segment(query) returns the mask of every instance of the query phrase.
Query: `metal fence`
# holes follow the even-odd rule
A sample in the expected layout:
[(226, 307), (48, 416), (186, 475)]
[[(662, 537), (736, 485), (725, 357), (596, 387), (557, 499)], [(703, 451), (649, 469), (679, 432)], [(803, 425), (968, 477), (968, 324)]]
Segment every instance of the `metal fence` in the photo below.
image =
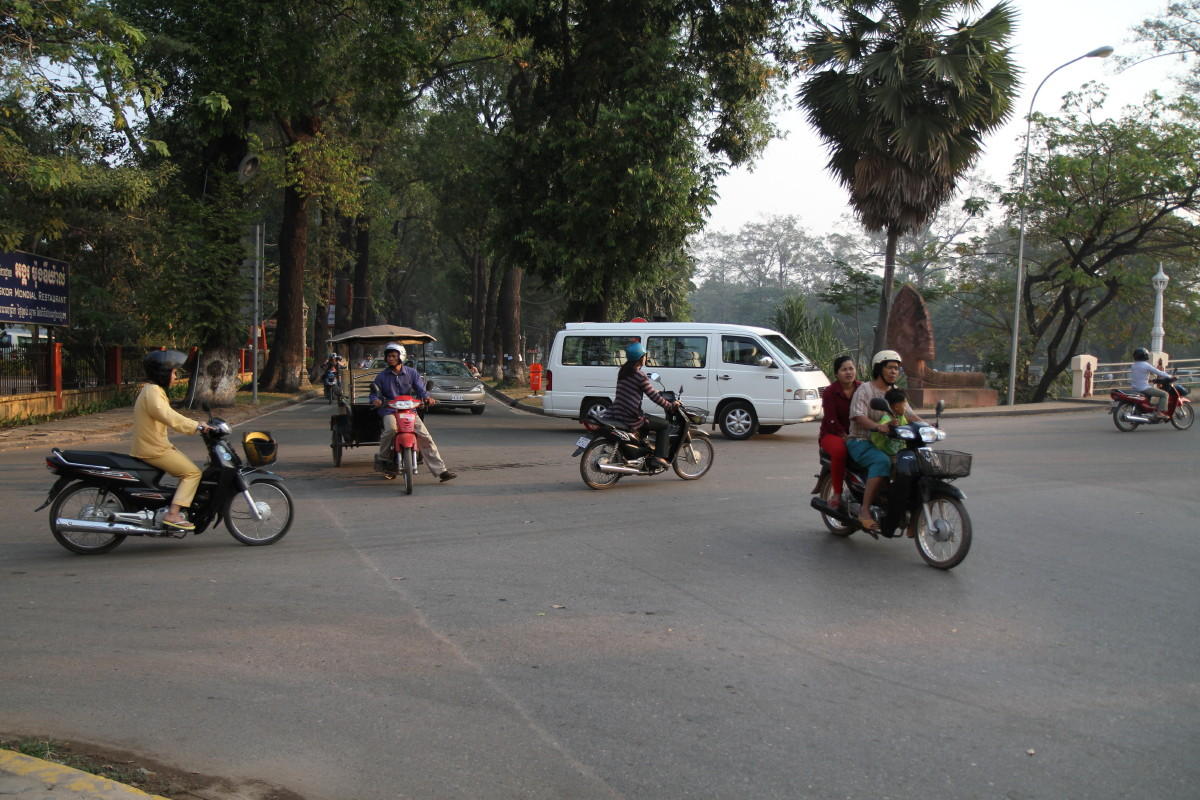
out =
[[(8, 356), (0, 359), (0, 395), (26, 394), (54, 390), (52, 344), (40, 343), (15, 350)], [(74, 347), (69, 349), (64, 347), (62, 353), (62, 389), (79, 389), (96, 388), (108, 384), (107, 367), (107, 350), (103, 348)], [(135, 365), (140, 373), (140, 355)]]
[[(1132, 362), (1111, 362), (1109, 363), (1098, 363), (1093, 380), (1093, 396), (1106, 395), (1113, 389), (1130, 389), (1130, 369)], [(1173, 359), (1166, 367), (1166, 372), (1176, 372), (1179, 383), (1186, 385), (1191, 389), (1200, 386), (1200, 357), (1190, 359)]]

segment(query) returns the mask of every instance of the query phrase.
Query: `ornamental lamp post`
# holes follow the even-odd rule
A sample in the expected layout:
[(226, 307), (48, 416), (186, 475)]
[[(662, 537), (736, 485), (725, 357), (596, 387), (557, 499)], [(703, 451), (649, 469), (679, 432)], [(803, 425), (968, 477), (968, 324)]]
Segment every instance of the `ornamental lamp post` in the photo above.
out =
[(1168, 276), (1164, 273), (1160, 262), (1158, 271), (1153, 277), (1151, 282), (1156, 294), (1154, 316), (1151, 337), (1151, 352), (1156, 353), (1162, 352), (1164, 335), (1163, 316), (1163, 295), (1169, 280)]
[(1024, 274), (1024, 254), (1029, 154), (1033, 107), (1039, 92), (1049, 78), (1063, 68), (1086, 58), (1106, 58), (1115, 51), (1111, 46), (1102, 46), (1062, 64), (1046, 75), (1038, 85), (1033, 94), (1026, 117), (1027, 121), (1023, 162), (1023, 173), (1020, 200), (1018, 267), (1014, 305), (1008, 396), (1008, 406), (1015, 404), (1015, 387), (1017, 363), (1021, 300)]

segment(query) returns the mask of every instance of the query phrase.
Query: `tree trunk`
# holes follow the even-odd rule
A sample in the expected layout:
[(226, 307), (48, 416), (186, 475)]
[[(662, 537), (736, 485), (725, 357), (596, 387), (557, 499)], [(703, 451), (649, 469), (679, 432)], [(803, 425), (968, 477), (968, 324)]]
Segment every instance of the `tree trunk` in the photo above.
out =
[(240, 361), (239, 348), (230, 346), (224, 347), (213, 347), (201, 350), (192, 379), (193, 383), (192, 404), (194, 408), (202, 408), (205, 402), (212, 407), (229, 407), (235, 405), (237, 393), (241, 385), (239, 373)]
[(484, 325), (484, 353), (489, 363), (487, 364), (493, 378), (498, 381), (503, 380), (503, 345), (499, 330), (498, 320), (499, 316), (498, 311), (501, 279), (501, 261), (493, 261), (489, 266), (489, 277), (485, 304)]
[(487, 279), (486, 262), (479, 249), (475, 248), (473, 254), (473, 287), (471, 299), (471, 340), (470, 344), (471, 358), (477, 365), (481, 364), (484, 351), (484, 319), (487, 289)]
[(283, 216), (280, 235), (280, 269), (275, 336), (260, 386), (265, 390), (281, 392), (297, 392), (307, 382), (304, 368), (305, 354), (305, 329), (303, 311), (304, 275), (308, 244), (308, 198), (301, 195), (293, 185), (285, 188)]
[(502, 296), (502, 306), (503, 312), (501, 328), (503, 332), (504, 349), (512, 357), (508, 364), (510, 368), (508, 378), (523, 385), (527, 376), (520, 339), (521, 329), (521, 290), (523, 270), (514, 266), (506, 272), (503, 283)]
[(894, 227), (889, 227), (887, 234), (887, 240), (883, 279), (881, 291), (878, 320), (874, 338), (874, 349), (872, 354), (888, 348), (887, 332), (890, 314), (890, 307), (892, 292), (897, 248), (899, 233)]
[(369, 217), (359, 216), (355, 221), (354, 247), (356, 256), (354, 270), (352, 327), (368, 326), (373, 315), (370, 300), (369, 265), (370, 237)]

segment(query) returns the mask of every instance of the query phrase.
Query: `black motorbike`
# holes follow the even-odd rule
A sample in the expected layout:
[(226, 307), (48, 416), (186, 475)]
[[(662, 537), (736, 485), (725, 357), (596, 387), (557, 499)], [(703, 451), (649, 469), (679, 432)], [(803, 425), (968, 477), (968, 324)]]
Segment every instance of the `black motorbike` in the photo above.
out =
[(223, 419), (209, 418), (209, 430), (202, 434), (209, 456), (191, 507), (183, 511), (196, 528), (188, 532), (164, 525), (162, 519), (168, 510), (176, 485), (163, 484), (164, 472), (136, 457), (110, 452), (53, 449), (44, 461), (48, 470), (58, 476), (46, 499), (35, 511), (51, 506), (49, 516), (51, 532), (62, 546), (78, 554), (97, 554), (113, 550), (128, 536), (184, 538), (188, 533), (198, 534), (222, 521), (234, 539), (249, 546), (272, 545), (286, 535), (293, 521), (293, 500), (281, 476), (260, 468), (275, 461), (278, 446), (267, 432), (249, 432), (242, 438), (248, 464), (244, 463), (227, 441), (233, 430)]
[[(964, 503), (966, 496), (950, 481), (970, 475), (972, 456), (964, 452), (932, 449), (929, 445), (946, 437), (939, 425), (944, 404), (939, 400), (935, 425), (919, 422), (895, 427), (889, 437), (904, 441), (904, 448), (895, 457), (892, 480), (869, 511), (879, 525), (879, 535), (887, 538), (914, 537), (919, 554), (930, 566), (949, 570), (963, 561), (971, 545), (972, 525)], [(825, 526), (835, 535), (848, 536), (862, 529), (859, 517), (867, 480), (865, 470), (848, 460), (839, 508), (831, 507), (832, 485), (829, 455), (821, 450), (821, 468), (810, 505), (820, 512)], [(872, 409), (888, 412), (888, 405), (881, 397), (871, 400)]]
[[(654, 460), (655, 440), (602, 415), (592, 415), (593, 432), (578, 439), (572, 457), (581, 455), (580, 472), (584, 483), (594, 490), (612, 488), (623, 476), (634, 475), (649, 476), (664, 472), (668, 469)], [(704, 423), (706, 416), (704, 409), (680, 405), (667, 412), (668, 428), (662, 433), (670, 437), (666, 459), (677, 476), (685, 480), (695, 480), (707, 473), (712, 466), (714, 450), (708, 435), (697, 427)], [(673, 403), (682, 394), (682, 386), (678, 393), (669, 390), (661, 392), (664, 398)], [(658, 373), (652, 373), (649, 378), (658, 382)]]

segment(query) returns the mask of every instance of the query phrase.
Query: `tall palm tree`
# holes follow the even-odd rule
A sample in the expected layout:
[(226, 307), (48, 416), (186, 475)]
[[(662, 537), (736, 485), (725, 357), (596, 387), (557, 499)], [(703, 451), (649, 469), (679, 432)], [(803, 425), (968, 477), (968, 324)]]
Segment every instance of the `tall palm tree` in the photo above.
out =
[(1016, 17), (1008, 2), (999, 3), (972, 22), (964, 18), (982, 9), (980, 0), (827, 0), (821, 5), (840, 19), (820, 21), (805, 38), (800, 64), (807, 75), (797, 96), (830, 152), (828, 166), (850, 193), (851, 203), (864, 226), (871, 231), (887, 231), (887, 246), (875, 350), (885, 347), (898, 237), (924, 225), (954, 192), (956, 182), (976, 161), (985, 134), (1001, 125), (1010, 115), (1019, 74), (1007, 46)]

